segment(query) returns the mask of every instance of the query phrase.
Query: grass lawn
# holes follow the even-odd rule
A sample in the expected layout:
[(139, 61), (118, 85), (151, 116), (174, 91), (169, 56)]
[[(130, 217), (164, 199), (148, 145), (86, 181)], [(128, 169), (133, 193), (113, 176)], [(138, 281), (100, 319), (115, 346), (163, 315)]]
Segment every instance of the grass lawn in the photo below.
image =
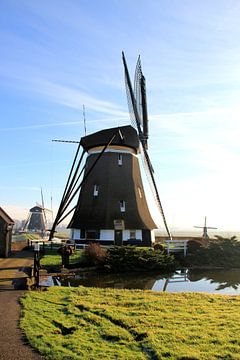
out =
[(207, 359), (240, 359), (240, 296), (224, 296), (195, 293), (158, 293), (150, 291), (89, 288), (80, 287), (76, 288), (54, 287), (45, 292), (29, 292), (21, 299), (22, 309), (21, 327), (25, 333), (31, 345), (40, 351), (46, 359), (56, 360), (61, 359), (69, 360), (74, 359), (120, 359), (124, 360), (133, 359)]
[[(41, 265), (46, 267), (51, 266), (61, 266), (62, 262), (62, 260), (61, 255), (57, 253), (57, 249), (59, 246), (55, 249), (51, 250), (50, 249), (46, 249), (44, 254), (40, 261)], [(70, 260), (69, 263), (72, 264), (77, 263), (80, 261), (83, 251), (84, 250), (77, 250), (70, 256)]]
[(25, 233), (21, 234), (16, 234), (12, 235), (12, 240), (16, 242), (17, 241), (37, 240), (41, 240), (41, 238), (39, 234)]

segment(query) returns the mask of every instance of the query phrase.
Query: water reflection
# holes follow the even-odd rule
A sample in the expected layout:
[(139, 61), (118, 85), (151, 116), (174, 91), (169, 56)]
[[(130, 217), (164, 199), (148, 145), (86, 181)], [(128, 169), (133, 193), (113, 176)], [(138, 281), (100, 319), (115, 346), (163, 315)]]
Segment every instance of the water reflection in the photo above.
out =
[(212, 284), (216, 284), (216, 290), (218, 291), (223, 290), (229, 288), (231, 288), (236, 291), (239, 289), (240, 281), (240, 269), (236, 269), (232, 270), (216, 270), (196, 272), (189, 272), (189, 280), (192, 281), (198, 281), (202, 279), (203, 278), (207, 281), (208, 281)]
[(92, 287), (108, 288), (131, 289), (141, 289), (148, 290), (152, 288), (157, 280), (165, 279), (166, 275), (147, 274), (139, 274), (139, 273), (128, 275), (130, 274), (114, 274), (90, 273), (86, 274), (80, 273), (82, 274), (76, 274), (75, 277), (70, 277), (58, 278), (62, 286), (77, 286), (82, 285), (87, 287), (91, 286)]
[(121, 274), (84, 273), (80, 273), (73, 276), (46, 277), (41, 279), (41, 286), (77, 286), (82, 285), (88, 287), (92, 287), (130, 289), (139, 289), (159, 291), (178, 292), (186, 291), (189, 292), (203, 292), (229, 294), (240, 295), (240, 270), (223, 270), (201, 271), (195, 271), (184, 269), (170, 274), (150, 274), (152, 273), (145, 274), (141, 273)]

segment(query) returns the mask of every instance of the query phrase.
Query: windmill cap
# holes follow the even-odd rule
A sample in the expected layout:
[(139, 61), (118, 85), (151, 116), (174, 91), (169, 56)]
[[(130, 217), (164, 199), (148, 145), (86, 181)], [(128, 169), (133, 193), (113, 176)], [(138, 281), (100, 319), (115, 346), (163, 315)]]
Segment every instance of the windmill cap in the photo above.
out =
[(84, 137), (82, 137), (80, 143), (84, 149), (84, 150), (88, 151), (88, 150), (97, 146), (104, 146), (108, 144), (112, 137), (116, 134), (116, 135), (110, 145), (117, 145), (124, 146), (132, 148), (137, 152), (139, 148), (139, 140), (138, 135), (135, 129), (131, 126), (123, 126), (119, 127), (111, 128), (102, 130)]

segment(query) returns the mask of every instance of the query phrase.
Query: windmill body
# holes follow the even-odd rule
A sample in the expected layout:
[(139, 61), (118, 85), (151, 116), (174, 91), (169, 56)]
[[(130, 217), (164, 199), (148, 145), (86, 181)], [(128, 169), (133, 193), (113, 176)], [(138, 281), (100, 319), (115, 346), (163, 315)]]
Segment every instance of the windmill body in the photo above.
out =
[(114, 139), (104, 152), (101, 158), (93, 168), (86, 182), (82, 185), (79, 196), (76, 208), (69, 226), (72, 230), (72, 239), (81, 243), (87, 243), (96, 240), (103, 244), (112, 244), (121, 245), (125, 243), (139, 243), (148, 246), (152, 244), (153, 230), (156, 226), (150, 214), (145, 195), (140, 171), (139, 160), (137, 156), (139, 152), (139, 139), (136, 130), (131, 126), (123, 126), (118, 128), (105, 129), (82, 138), (81, 145), (87, 153), (87, 157), (85, 167), (85, 174), (94, 163), (104, 147), (115, 134)]
[(47, 219), (46, 212), (48, 212), (52, 213), (52, 210), (46, 209), (44, 205), (44, 201), (42, 189), (41, 190), (41, 196), (42, 204), (36, 203), (36, 206), (32, 207), (29, 211), (28, 217), (25, 223), (24, 228), (23, 230), (29, 232), (33, 232), (41, 234), (43, 236), (46, 234), (47, 230)]
[(28, 218), (24, 227), (24, 230), (31, 232), (44, 233), (45, 233), (46, 229), (46, 221), (45, 216), (44, 209), (42, 206), (38, 205), (36, 205), (29, 210), (29, 214)]

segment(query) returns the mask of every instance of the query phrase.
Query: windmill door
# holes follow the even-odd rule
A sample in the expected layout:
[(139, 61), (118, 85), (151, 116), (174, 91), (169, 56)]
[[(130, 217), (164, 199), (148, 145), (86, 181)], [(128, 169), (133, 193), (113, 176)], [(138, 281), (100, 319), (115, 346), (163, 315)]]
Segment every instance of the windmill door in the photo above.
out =
[(122, 237), (122, 230), (115, 230), (114, 233), (114, 242), (116, 246), (121, 246), (123, 242)]

